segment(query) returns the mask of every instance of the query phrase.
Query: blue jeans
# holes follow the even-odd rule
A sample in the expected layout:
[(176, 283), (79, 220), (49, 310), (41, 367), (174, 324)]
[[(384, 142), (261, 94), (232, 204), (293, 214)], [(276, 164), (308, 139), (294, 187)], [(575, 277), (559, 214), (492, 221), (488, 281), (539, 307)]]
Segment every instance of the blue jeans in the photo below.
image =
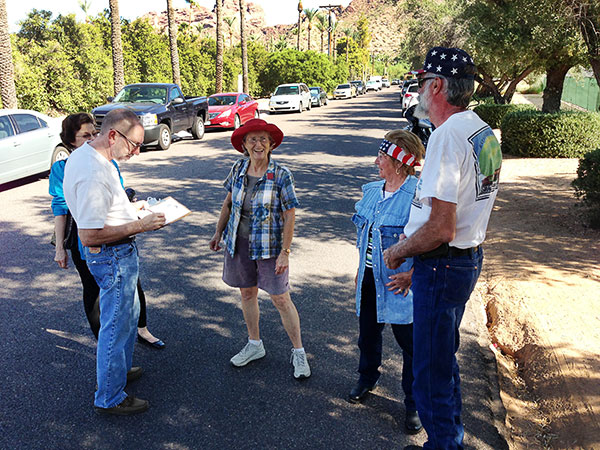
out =
[(98, 388), (95, 394), (94, 406), (105, 408), (111, 408), (122, 402), (128, 396), (124, 391), (127, 379), (127, 373), (131, 366), (140, 308), (136, 287), (138, 276), (138, 254), (135, 242), (109, 247), (103, 245), (98, 253), (92, 253), (88, 247), (85, 248), (85, 255), (88, 266), (100, 289), (100, 327), (97, 349), (97, 380)]
[[(359, 370), (359, 383), (366, 386), (372, 386), (376, 384), (380, 376), (379, 368), (382, 361), (382, 333), (386, 323), (377, 323), (377, 306), (375, 282), (372, 269), (365, 267), (361, 291), (361, 303), (359, 321), (360, 330), (358, 344), (360, 351)], [(413, 323), (408, 324), (391, 324), (393, 334), (403, 353), (402, 386), (405, 396), (404, 402), (406, 411), (412, 412), (417, 410), (413, 396), (413, 370), (412, 366), (413, 350)]]
[(483, 259), (483, 251), (480, 246), (478, 251), (466, 256), (425, 259), (414, 257), (413, 289), (414, 313), (414, 341), (413, 370), (415, 378), (413, 389), (419, 415), (428, 436), (423, 448), (446, 450), (463, 449), (464, 431), (461, 420), (461, 398), (459, 368), (455, 355), (459, 347), (459, 328), (467, 302), (474, 288), (480, 273)]

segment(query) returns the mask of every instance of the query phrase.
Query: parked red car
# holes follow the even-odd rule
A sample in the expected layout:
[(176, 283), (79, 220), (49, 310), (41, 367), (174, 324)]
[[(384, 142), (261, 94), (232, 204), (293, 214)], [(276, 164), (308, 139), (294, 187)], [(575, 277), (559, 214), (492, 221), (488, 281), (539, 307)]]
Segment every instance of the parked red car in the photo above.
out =
[(253, 118), (259, 118), (258, 103), (247, 94), (233, 92), (231, 93), (219, 93), (209, 96), (208, 101), (209, 108), (208, 113), (210, 124), (206, 124), (206, 128), (237, 128), (247, 121)]

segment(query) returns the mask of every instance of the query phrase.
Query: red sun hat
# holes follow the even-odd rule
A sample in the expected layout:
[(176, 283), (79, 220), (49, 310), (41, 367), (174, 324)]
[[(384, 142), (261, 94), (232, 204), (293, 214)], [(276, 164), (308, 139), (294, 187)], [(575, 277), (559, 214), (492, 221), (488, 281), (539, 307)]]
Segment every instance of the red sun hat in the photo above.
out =
[(244, 137), (250, 132), (259, 131), (267, 131), (274, 141), (274, 143), (271, 149), (274, 149), (282, 143), (284, 136), (283, 132), (275, 125), (268, 123), (264, 120), (260, 119), (251, 119), (234, 131), (231, 137), (231, 142), (234, 148), (239, 152), (244, 153), (244, 149), (242, 145)]

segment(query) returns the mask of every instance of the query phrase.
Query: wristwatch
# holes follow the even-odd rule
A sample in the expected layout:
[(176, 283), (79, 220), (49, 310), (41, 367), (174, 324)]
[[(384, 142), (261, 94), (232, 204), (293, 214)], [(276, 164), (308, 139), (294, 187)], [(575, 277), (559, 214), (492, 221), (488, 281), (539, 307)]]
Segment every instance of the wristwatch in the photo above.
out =
[(289, 255), (291, 253), (291, 249), (287, 248), (282, 248), (282, 251)]

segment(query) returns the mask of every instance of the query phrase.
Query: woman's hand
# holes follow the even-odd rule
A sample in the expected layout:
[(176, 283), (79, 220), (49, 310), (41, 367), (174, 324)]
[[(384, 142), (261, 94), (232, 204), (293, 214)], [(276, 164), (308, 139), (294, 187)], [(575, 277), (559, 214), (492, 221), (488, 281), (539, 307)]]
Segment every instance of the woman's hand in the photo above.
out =
[(389, 291), (394, 291), (395, 296), (401, 293), (406, 297), (412, 285), (412, 275), (415, 268), (411, 268), (408, 272), (400, 272), (389, 277), (391, 281), (385, 284), (387, 285)]
[(287, 268), (288, 270), (289, 264), (289, 256), (286, 252), (282, 251), (277, 258), (276, 262), (275, 273), (276, 274), (278, 275), (284, 273)]
[(217, 251), (221, 250), (220, 241), (221, 241), (222, 233), (216, 232), (215, 233), (209, 242), (209, 246), (211, 250), (216, 251)]
[(63, 247), (59, 247), (58, 244), (56, 247), (54, 260), (58, 263), (59, 267), (64, 269), (68, 268), (68, 255), (66, 251)]

